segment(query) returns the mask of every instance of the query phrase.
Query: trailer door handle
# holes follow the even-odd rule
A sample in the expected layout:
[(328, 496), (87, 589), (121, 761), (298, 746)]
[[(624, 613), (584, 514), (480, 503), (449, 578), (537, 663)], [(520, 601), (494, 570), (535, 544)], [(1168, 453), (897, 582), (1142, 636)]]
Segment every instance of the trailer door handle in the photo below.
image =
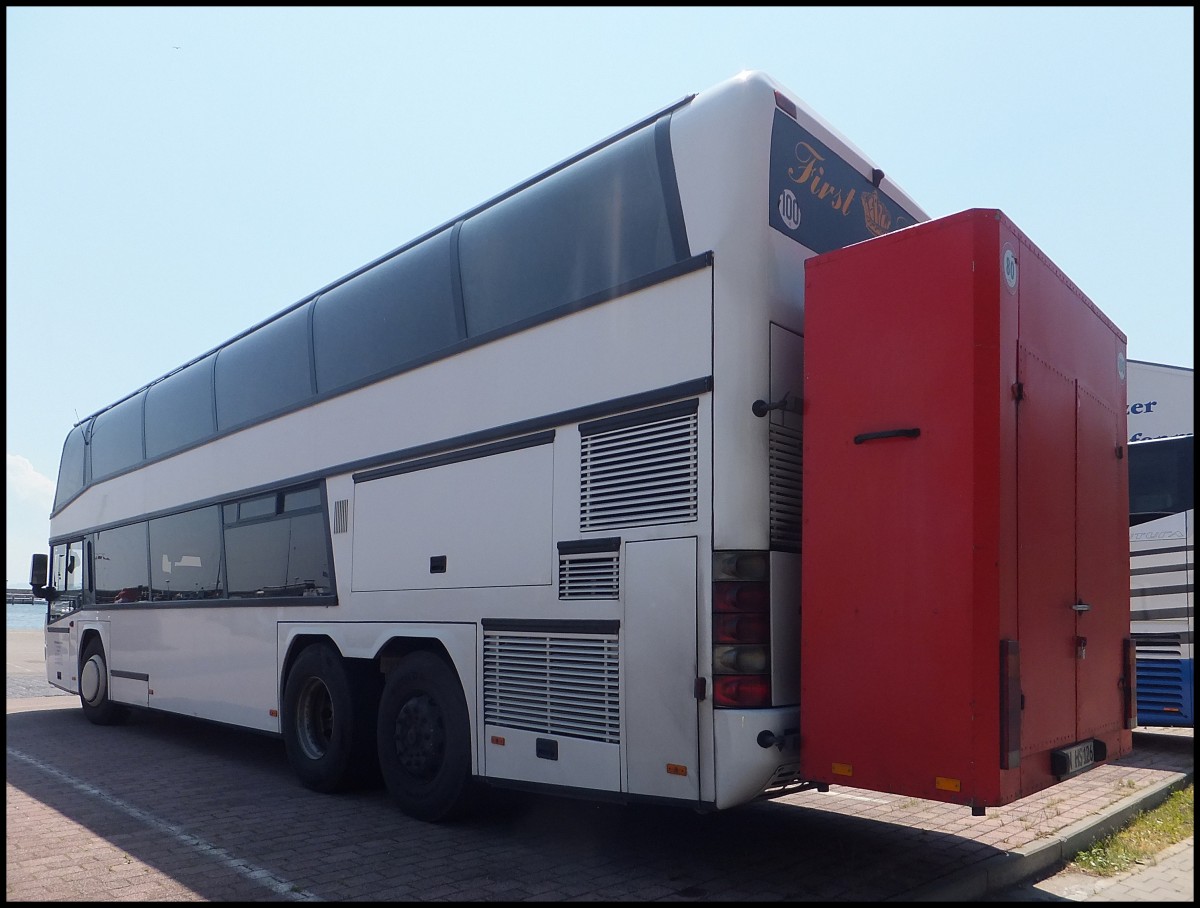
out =
[(920, 437), (920, 428), (912, 428), (896, 429), (860, 434), (855, 436), (853, 440), (856, 445), (862, 444), (865, 442), (874, 440), (894, 437), (915, 438)]

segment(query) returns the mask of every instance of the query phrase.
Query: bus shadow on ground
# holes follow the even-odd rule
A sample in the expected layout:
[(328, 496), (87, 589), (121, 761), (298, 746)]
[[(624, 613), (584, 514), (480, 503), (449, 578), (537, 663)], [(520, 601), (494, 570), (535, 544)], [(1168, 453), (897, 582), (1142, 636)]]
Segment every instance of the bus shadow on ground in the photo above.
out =
[(8, 715), (8, 782), (17, 791), (62, 816), (54, 828), (23, 829), (19, 850), (9, 849), (9, 877), (16, 861), (81, 848), (95, 836), (207, 900), (310, 896), (326, 900), (525, 899), (570, 898), (613, 900), (820, 899), (846, 901), (896, 899), (999, 851), (965, 837), (789, 803), (761, 802), (710, 815), (675, 806), (603, 803), (501, 790), (488, 791), (474, 815), (452, 824), (426, 824), (403, 815), (378, 785), (336, 796), (311, 792), (295, 780), (279, 738), (161, 713), (135, 712), (122, 727), (93, 727), (78, 710), (57, 709)]

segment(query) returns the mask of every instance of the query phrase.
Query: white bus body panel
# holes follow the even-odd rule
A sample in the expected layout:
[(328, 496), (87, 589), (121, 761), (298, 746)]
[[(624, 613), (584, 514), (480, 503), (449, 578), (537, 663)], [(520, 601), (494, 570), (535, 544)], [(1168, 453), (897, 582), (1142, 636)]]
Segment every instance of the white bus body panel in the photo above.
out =
[[(717, 758), (715, 808), (722, 809), (750, 801), (765, 789), (796, 781), (799, 768), (799, 709), (795, 707), (770, 709), (742, 710), (725, 709), (714, 710), (714, 735)], [(758, 737), (765, 730), (785, 740), (782, 748), (773, 745), (765, 748), (758, 743)]]
[[(617, 744), (610, 744), (501, 726), (485, 725), (482, 736), (484, 753), (483, 775), (488, 778), (608, 792), (621, 792), (621, 747)], [(552, 739), (556, 745), (554, 759), (538, 758), (539, 740)]]
[(45, 638), (45, 655), (48, 679), (52, 684), (72, 693), (78, 693), (77, 658), (78, 631), (74, 629), (74, 622), (68, 619), (46, 627)]
[(265, 731), (278, 731), (278, 719), (269, 713), (279, 708), (278, 679), (274, 628), (279, 609), (268, 606), (205, 607), (192, 605), (155, 610), (151, 607), (108, 610), (109, 639), (105, 641), (113, 700)]
[(628, 784), (631, 793), (690, 800), (699, 799), (698, 726), (695, 681), (699, 674), (696, 618), (698, 601), (697, 578), (697, 540), (692, 537), (631, 543), (626, 546), (625, 581), (625, 613), (622, 628), (623, 703), (625, 708), (624, 739)]
[[(548, 585), (552, 582), (553, 560), (552, 507), (553, 447), (546, 445), (489, 455), (471, 460), (360, 482), (355, 491), (353, 586), (354, 591), (405, 590), (469, 587)], [(445, 560), (435, 569), (433, 558)]]

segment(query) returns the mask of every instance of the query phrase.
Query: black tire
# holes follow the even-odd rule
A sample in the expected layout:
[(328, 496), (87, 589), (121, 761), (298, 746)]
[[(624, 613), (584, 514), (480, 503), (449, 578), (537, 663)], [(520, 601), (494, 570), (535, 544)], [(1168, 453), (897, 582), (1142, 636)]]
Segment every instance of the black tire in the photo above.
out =
[(84, 647), (79, 663), (79, 687), (80, 701), (85, 717), (94, 724), (103, 726), (120, 724), (128, 717), (129, 711), (127, 707), (118, 704), (109, 699), (109, 673), (102, 642), (98, 636), (92, 636)]
[[(313, 790), (326, 793), (342, 791), (355, 786), (370, 776), (374, 757), (374, 718), (363, 706), (365, 692), (351, 684), (351, 673), (339, 653), (327, 644), (316, 644), (303, 650), (292, 665), (284, 691), (282, 731), (289, 762), (304, 785)], [(372, 707), (374, 700), (366, 697)]]
[(469, 718), (463, 688), (456, 674), (442, 659), (430, 653), (418, 652), (405, 657), (387, 676), (379, 708), (377, 736), (379, 764), (386, 787), (404, 813), (424, 821), (437, 822), (461, 817), (473, 806), (475, 790), (471, 769)]

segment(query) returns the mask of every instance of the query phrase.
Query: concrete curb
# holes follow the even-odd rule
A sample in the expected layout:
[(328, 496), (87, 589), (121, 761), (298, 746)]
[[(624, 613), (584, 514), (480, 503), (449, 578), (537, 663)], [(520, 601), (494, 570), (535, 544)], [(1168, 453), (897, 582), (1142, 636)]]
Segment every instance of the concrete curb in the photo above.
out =
[(1136, 815), (1159, 806), (1174, 792), (1192, 783), (1194, 774), (1189, 772), (1181, 778), (1149, 786), (1136, 797), (1129, 798), (1103, 812), (1099, 818), (1086, 818), (1032, 845), (996, 855), (938, 881), (911, 891), (898, 901), (977, 901), (989, 894), (1010, 888), (1059, 865), (1065, 865), (1077, 854), (1107, 836), (1121, 829)]

